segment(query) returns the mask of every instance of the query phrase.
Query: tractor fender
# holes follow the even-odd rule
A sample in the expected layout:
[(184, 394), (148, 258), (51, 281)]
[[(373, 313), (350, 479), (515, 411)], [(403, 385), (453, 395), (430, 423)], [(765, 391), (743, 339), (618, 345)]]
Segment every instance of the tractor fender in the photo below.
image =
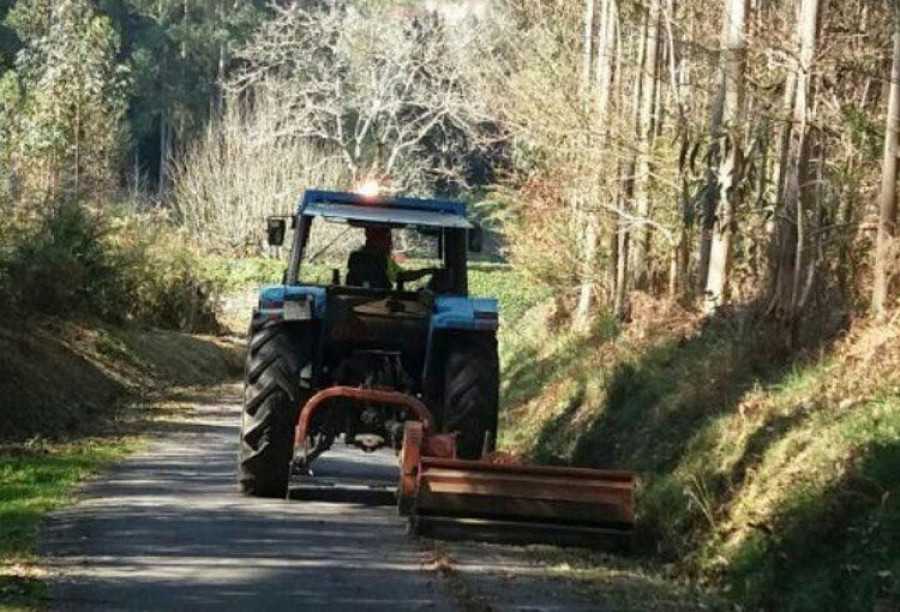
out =
[(445, 356), (446, 344), (452, 337), (469, 333), (484, 333), (495, 335), (499, 326), (498, 309), (498, 301), (494, 299), (451, 296), (436, 296), (434, 310), (429, 328), (423, 376), (423, 387), (433, 396)]
[(434, 310), (431, 321), (430, 330), (491, 331), (496, 331), (499, 325), (498, 312), (498, 300), (488, 298), (472, 298), (453, 296), (436, 296)]

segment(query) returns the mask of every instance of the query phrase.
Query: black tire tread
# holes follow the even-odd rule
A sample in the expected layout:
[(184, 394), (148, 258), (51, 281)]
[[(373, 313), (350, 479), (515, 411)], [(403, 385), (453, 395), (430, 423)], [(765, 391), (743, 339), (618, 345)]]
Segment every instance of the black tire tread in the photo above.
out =
[(241, 492), (249, 496), (282, 498), (286, 496), (293, 450), (293, 435), (301, 404), (301, 396), (306, 389), (301, 388), (300, 374), (305, 358), (303, 350), (292, 338), (287, 328), (282, 324), (263, 323), (251, 326), (245, 373), (244, 400), (238, 458), (238, 481)]
[(472, 334), (458, 335), (449, 341), (445, 362), (442, 419), (442, 430), (447, 433), (458, 432), (457, 451), (459, 457), (465, 459), (479, 459), (482, 454), (486, 432), (490, 433), (491, 443), (496, 440), (499, 403), (499, 364), (496, 338), (490, 334)]

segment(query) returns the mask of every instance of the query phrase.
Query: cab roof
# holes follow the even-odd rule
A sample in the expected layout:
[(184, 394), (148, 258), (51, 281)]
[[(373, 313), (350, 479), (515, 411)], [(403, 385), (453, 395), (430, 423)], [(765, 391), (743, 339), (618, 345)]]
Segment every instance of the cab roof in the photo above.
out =
[(354, 193), (313, 190), (305, 191), (298, 213), (308, 216), (320, 217), (331, 220), (355, 221), (365, 223), (382, 223), (391, 225), (441, 227), (468, 229), (473, 227), (466, 217), (466, 203), (455, 200), (432, 199), (404, 197), (368, 196)]

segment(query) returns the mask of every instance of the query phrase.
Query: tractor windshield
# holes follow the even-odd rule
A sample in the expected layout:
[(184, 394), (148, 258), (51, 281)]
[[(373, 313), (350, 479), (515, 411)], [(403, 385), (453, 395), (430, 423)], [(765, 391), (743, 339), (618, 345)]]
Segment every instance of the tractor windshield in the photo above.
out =
[(409, 291), (430, 287), (437, 292), (447, 292), (447, 273), (443, 255), (444, 228), (407, 228), (338, 219), (318, 219), (312, 220), (300, 269), (300, 282), (304, 284), (328, 285), (333, 284), (380, 289), (401, 289)]

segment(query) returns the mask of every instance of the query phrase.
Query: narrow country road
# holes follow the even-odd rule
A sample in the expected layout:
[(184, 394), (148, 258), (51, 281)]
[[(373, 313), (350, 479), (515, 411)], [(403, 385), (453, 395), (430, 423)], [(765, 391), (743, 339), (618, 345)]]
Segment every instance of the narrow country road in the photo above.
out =
[[(147, 448), (83, 488), (76, 505), (52, 515), (40, 537), (40, 551), (52, 576), (51, 610), (320, 610), (586, 610), (599, 608), (586, 593), (543, 576), (538, 564), (520, 548), (463, 544), (441, 544), (409, 537), (387, 490), (335, 488), (318, 493), (295, 489), (292, 501), (248, 499), (238, 495), (234, 481), (234, 460), (239, 410), (236, 388), (186, 399), (187, 415), (172, 423)], [(325, 481), (349, 477), (392, 483), (396, 472), (392, 454), (366, 456), (358, 451), (337, 449), (316, 463), (317, 477)]]

